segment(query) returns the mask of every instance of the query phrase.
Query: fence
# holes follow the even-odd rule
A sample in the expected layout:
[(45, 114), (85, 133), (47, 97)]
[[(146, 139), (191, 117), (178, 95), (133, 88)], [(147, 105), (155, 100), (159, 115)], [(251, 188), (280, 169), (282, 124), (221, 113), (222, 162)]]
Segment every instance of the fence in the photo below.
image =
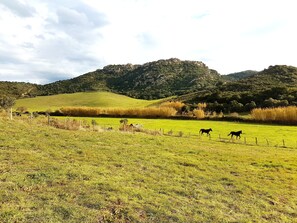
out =
[(286, 148), (292, 148), (297, 149), (297, 141), (293, 142), (285, 139), (277, 140), (272, 140), (267, 138), (253, 137), (247, 137), (243, 136), (240, 138), (236, 139), (236, 137), (231, 137), (227, 138), (225, 137), (221, 137), (221, 135), (213, 136), (213, 134), (208, 136), (206, 135), (201, 135), (189, 133), (185, 133), (181, 131), (172, 132), (174, 131), (172, 130), (168, 131), (167, 133), (162, 129), (160, 129), (160, 134), (167, 136), (181, 137), (196, 138), (199, 140), (206, 141), (215, 141), (225, 143), (235, 144), (239, 144), (253, 146), (263, 146), (267, 147)]
[[(132, 129), (125, 130), (133, 133), (137, 132), (141, 132), (152, 135), (162, 135), (172, 137), (182, 137), (195, 138), (202, 141), (207, 140), (220, 142), (225, 143), (237, 144), (255, 146), (260, 146), (282, 148), (292, 148), (297, 149), (297, 141), (288, 140), (284, 139), (276, 140), (272, 140), (268, 138), (252, 137), (248, 137), (242, 136), (238, 139), (235, 137), (231, 138), (223, 137), (220, 134), (215, 136), (212, 134), (208, 136), (204, 135), (194, 134), (190, 132), (187, 133), (183, 131), (176, 131), (171, 130), (166, 132), (164, 129), (157, 129), (153, 130), (147, 129), (140, 129), (142, 130), (132, 128)], [(42, 119), (44, 123), (58, 128), (71, 129), (73, 130), (86, 129), (98, 131), (111, 131), (109, 130), (117, 131), (120, 129), (113, 124), (115, 123), (107, 124), (107, 123), (102, 126), (98, 126), (98, 128), (95, 128), (96, 123), (88, 123), (84, 120), (78, 120), (70, 119), (58, 120), (47, 117), (47, 119)], [(32, 119), (29, 119), (29, 123), (33, 121)]]

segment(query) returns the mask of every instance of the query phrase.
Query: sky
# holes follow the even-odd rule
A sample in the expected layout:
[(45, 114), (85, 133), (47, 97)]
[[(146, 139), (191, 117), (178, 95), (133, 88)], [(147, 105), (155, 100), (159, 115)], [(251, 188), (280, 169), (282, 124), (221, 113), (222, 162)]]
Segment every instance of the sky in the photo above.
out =
[(296, 11), (297, 5), (297, 0), (145, 0), (0, 0), (0, 81), (17, 81), (44, 84), (75, 77), (104, 67), (111, 64), (141, 64), (162, 59), (177, 58), (181, 60), (201, 61), (221, 74), (226, 74), (248, 70), (255, 70), (260, 71), (272, 65), (286, 65), (297, 66), (297, 15)]

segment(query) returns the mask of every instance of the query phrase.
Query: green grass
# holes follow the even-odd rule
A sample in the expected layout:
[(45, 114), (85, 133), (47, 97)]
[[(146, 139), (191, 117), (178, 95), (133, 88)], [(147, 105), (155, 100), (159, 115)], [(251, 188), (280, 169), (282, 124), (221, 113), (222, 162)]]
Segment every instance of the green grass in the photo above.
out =
[(132, 108), (145, 107), (160, 102), (160, 100), (144, 100), (131, 98), (126, 96), (109, 92), (82, 92), (84, 93), (63, 94), (48, 96), (40, 96), (33, 98), (20, 99), (16, 101), (14, 108), (22, 107), (26, 107), (30, 111), (45, 111), (49, 109), (53, 110), (53, 111), (58, 109), (62, 107), (73, 106), (101, 107), (109, 107)]
[[(297, 222), (297, 149), (271, 148), (241, 145), (183, 137), (153, 136), (140, 133), (100, 132), (69, 131), (56, 129), (33, 122), (13, 120), (7, 121), (0, 119), (1, 130), (0, 135), (0, 222)], [(183, 122), (174, 121), (179, 129)], [(157, 120), (161, 125), (170, 120)], [(197, 122), (197, 127), (203, 126), (201, 122)]]
[[(229, 140), (231, 136), (226, 136), (232, 131), (238, 131), (242, 129), (243, 133), (240, 140), (234, 140), (235, 143), (244, 143), (244, 137), (247, 144), (255, 145), (257, 136), (258, 145), (273, 147), (283, 147), (283, 141), (287, 147), (297, 148), (297, 126), (291, 126), (256, 124), (243, 123), (235, 122), (217, 121), (195, 120), (181, 120), (159, 119), (142, 119), (128, 118), (129, 123), (142, 124), (147, 129), (156, 130), (160, 130), (166, 134), (167, 133), (172, 130), (174, 135), (178, 135), (181, 130), (185, 136), (189, 135), (198, 138), (200, 128), (206, 128), (204, 129), (212, 128), (211, 137), (212, 140), (219, 140), (219, 136), (223, 140)], [(102, 127), (112, 127), (118, 130), (121, 118), (74, 118), (81, 120), (87, 120), (90, 124), (93, 119)], [(208, 140), (208, 137), (205, 135), (199, 138), (201, 140)]]

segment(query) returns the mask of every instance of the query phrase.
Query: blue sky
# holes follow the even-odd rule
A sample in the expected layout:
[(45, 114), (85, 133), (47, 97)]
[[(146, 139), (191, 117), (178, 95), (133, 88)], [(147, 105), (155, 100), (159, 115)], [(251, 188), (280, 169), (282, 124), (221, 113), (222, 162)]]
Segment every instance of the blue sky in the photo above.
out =
[(246, 70), (262, 70), (271, 65), (281, 64), (297, 66), (296, 54), (297, 50), (297, 32), (296, 28), (297, 17), (295, 0), (161, 0), (0, 0), (0, 81), (21, 81), (44, 84), (58, 80), (68, 79), (98, 69), (110, 64), (140, 64), (161, 59), (176, 58), (183, 60), (203, 61), (209, 68), (217, 70), (221, 75)]

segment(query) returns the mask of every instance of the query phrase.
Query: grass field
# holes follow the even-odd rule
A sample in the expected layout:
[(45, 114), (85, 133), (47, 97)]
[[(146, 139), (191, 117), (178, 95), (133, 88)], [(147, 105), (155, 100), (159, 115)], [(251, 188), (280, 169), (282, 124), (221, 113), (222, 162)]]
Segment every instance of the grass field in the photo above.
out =
[(132, 108), (145, 107), (159, 102), (161, 100), (143, 100), (131, 98), (126, 96), (109, 92), (81, 92), (83, 93), (63, 94), (48, 96), (40, 96), (33, 98), (20, 99), (16, 101), (14, 108), (22, 107), (26, 107), (30, 111), (45, 111), (49, 109), (54, 111), (62, 107), (73, 106), (77, 106), (82, 107), (80, 106), (95, 107), (111, 107), (128, 108)]
[[(55, 129), (32, 122), (18, 120), (8, 121), (0, 119), (0, 190), (0, 222), (297, 222), (297, 149), (254, 146), (242, 145), (205, 140), (199, 140), (194, 137), (180, 137), (154, 136), (141, 133), (124, 133), (116, 131), (107, 132), (73, 131)], [(133, 122), (143, 122), (144, 126), (155, 128), (167, 126), (178, 129), (183, 128), (195, 132), (201, 127), (213, 127), (214, 131), (227, 132), (235, 127), (248, 128), (246, 135), (261, 128), (275, 135), (270, 129), (282, 129), (294, 134), (297, 127), (277, 126), (279, 127), (243, 125), (232, 123), (224, 129), (227, 123), (216, 123), (216, 128), (213, 122), (196, 122), (192, 124), (188, 121), (152, 120), (133, 120)], [(101, 119), (97, 122), (109, 124), (118, 123), (116, 119)]]
[[(258, 145), (267, 146), (269, 143), (269, 147), (273, 146), (282, 147), (284, 142), (287, 147), (297, 148), (297, 126), (268, 125), (262, 124), (254, 124), (234, 122), (217, 121), (197, 120), (181, 120), (159, 119), (142, 119), (128, 118), (129, 123), (142, 124), (145, 129), (156, 130), (160, 130), (166, 134), (167, 133), (172, 130), (174, 135), (178, 135), (180, 131), (186, 136), (190, 135), (194, 137), (198, 138), (200, 128), (206, 128), (204, 129), (212, 128), (211, 137), (212, 140), (219, 140), (219, 136), (223, 140), (229, 140), (231, 136), (226, 136), (232, 131), (242, 130), (243, 132), (240, 140), (234, 140), (235, 143), (244, 143), (244, 138), (246, 138), (246, 143), (256, 145), (256, 136)], [(107, 127), (111, 126), (115, 129), (119, 128), (121, 118), (75, 118), (81, 120), (86, 120), (91, 124), (91, 120), (95, 120), (102, 127)], [(199, 138), (201, 140), (208, 140), (208, 137), (205, 135)]]

